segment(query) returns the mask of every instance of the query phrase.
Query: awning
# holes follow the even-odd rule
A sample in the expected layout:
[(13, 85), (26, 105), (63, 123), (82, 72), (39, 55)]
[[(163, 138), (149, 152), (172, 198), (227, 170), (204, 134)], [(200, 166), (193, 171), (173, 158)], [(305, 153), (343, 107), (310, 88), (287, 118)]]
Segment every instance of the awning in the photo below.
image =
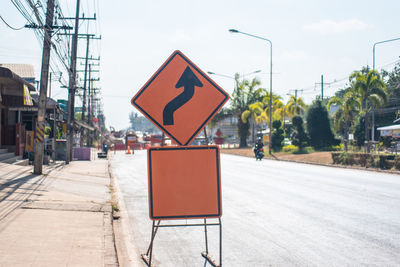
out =
[(13, 72), (9, 69), (8, 68), (0, 67), (0, 78), (5, 79), (9, 79), (15, 81), (24, 85), (30, 90), (28, 91), (36, 91), (36, 89), (33, 85), (29, 83)]
[(377, 130), (381, 131), (396, 130), (400, 129), (400, 124), (398, 125), (393, 125), (381, 127), (377, 128)]
[(77, 126), (85, 128), (91, 131), (94, 131), (95, 129), (95, 128), (87, 124), (82, 121), (77, 121), (75, 120), (74, 122)]
[[(46, 109), (50, 109), (52, 110), (58, 107), (59, 105), (56, 100), (52, 99), (53, 98), (46, 97)], [(32, 99), (36, 107), (37, 105), (38, 107), (39, 99), (39, 95), (37, 94), (32, 94)]]

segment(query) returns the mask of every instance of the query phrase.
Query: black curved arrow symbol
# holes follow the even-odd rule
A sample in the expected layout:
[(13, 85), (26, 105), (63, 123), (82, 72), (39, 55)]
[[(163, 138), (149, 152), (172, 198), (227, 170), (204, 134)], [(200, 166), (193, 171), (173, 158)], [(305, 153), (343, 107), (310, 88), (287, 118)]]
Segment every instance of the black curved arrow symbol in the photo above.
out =
[(173, 113), (182, 106), (186, 103), (192, 98), (194, 94), (194, 90), (195, 86), (199, 87), (203, 87), (203, 85), (188, 66), (184, 71), (175, 86), (175, 88), (179, 88), (183, 86), (185, 90), (179, 95), (169, 102), (165, 107), (163, 111), (163, 125), (174, 125)]

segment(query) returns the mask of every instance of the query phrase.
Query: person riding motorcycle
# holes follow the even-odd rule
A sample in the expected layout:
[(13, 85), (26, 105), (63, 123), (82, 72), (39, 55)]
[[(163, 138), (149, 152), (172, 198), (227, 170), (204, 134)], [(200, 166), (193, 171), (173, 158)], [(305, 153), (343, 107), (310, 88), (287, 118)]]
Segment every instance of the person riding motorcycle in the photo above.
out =
[(255, 145), (254, 149), (253, 149), (256, 159), (258, 159), (257, 154), (260, 152), (261, 154), (262, 152), (262, 156), (259, 159), (262, 160), (260, 159), (264, 156), (263, 153), (263, 148), (264, 146), (260, 137), (257, 141), (257, 143)]

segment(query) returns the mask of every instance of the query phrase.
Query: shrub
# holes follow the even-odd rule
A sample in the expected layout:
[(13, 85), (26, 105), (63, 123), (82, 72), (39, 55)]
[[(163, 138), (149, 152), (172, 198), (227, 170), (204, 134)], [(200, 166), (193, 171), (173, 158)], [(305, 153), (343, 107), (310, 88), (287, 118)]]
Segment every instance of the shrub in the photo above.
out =
[(304, 130), (303, 123), (303, 119), (299, 116), (294, 116), (292, 119), (292, 123), (295, 128), (295, 131), (292, 137), (292, 144), (299, 147), (299, 151), (302, 151), (305, 146), (307, 145), (308, 141), (308, 137)]
[(335, 139), (330, 123), (328, 112), (325, 105), (322, 103), (321, 99), (315, 99), (309, 109), (306, 116), (307, 126), (307, 131), (310, 139), (309, 140), (310, 145), (317, 150), (322, 150), (330, 147), (333, 145), (339, 145), (340, 140)]
[(350, 154), (347, 152), (345, 151), (341, 153), (340, 152), (339, 159), (340, 164), (345, 165), (349, 164)]
[(298, 147), (294, 145), (288, 145), (283, 147), (283, 152), (289, 153), (293, 153), (293, 152), (298, 150)]
[(273, 150), (276, 151), (281, 151), (283, 146), (284, 134), (284, 132), (282, 128), (281, 129), (282, 124), (280, 120), (275, 120), (274, 122), (273, 120), (272, 126), (274, 129), (272, 133), (272, 141), (271, 145)]

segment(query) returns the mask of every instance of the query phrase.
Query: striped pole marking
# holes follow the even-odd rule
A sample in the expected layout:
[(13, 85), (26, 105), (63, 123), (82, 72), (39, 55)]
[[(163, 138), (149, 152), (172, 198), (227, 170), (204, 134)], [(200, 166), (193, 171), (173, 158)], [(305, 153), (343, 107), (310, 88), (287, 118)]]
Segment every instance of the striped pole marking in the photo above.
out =
[(40, 142), (43, 142), (44, 140), (44, 126), (42, 125), (37, 125), (36, 132), (36, 134), (35, 139)]

